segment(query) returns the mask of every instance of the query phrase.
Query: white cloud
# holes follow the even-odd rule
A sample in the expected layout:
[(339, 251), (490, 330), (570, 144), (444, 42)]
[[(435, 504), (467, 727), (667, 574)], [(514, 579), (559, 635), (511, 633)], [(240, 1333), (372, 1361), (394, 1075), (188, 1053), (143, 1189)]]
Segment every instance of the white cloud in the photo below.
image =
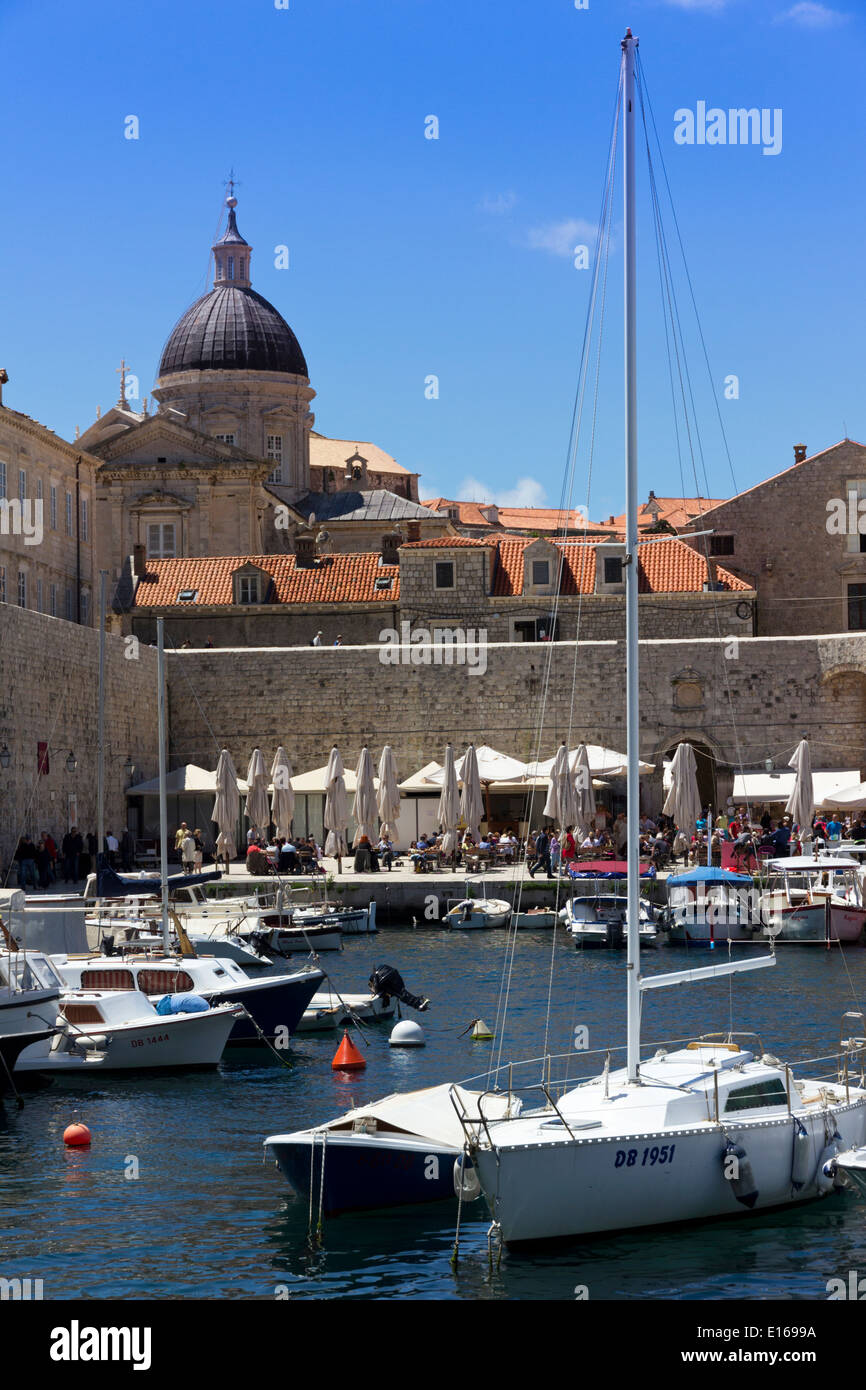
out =
[(528, 476), (519, 478), (513, 488), (495, 491), (475, 477), (467, 476), (459, 486), (455, 500), (480, 502), (486, 504), (493, 503), (501, 507), (543, 507), (547, 500), (546, 492), (537, 479)]
[(597, 227), (584, 219), (564, 219), (564, 220), (540, 225), (530, 229), (527, 234), (527, 244), (531, 249), (542, 250), (554, 255), (570, 258), (574, 255), (575, 245), (582, 244), (593, 245), (597, 235)]
[(510, 212), (518, 201), (516, 193), (511, 190), (494, 196), (486, 195), (479, 204), (479, 210), (494, 216), (500, 216)]
[(784, 12), (777, 17), (776, 23), (790, 22), (804, 28), (817, 29), (834, 27), (847, 21), (849, 16), (842, 12), (834, 10), (814, 0), (800, 0), (792, 8)]

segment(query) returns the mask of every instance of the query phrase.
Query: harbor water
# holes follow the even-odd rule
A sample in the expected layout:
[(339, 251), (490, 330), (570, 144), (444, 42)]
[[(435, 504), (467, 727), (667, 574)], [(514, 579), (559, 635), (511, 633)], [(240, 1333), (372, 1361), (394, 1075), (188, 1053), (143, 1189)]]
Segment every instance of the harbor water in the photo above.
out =
[[(26, 1091), (21, 1110), (10, 1097), (0, 1103), (0, 1171), (5, 1206), (0, 1241), (0, 1276), (43, 1280), (43, 1299), (291, 1298), (506, 1299), (827, 1299), (827, 1281), (866, 1268), (866, 1204), (838, 1194), (796, 1209), (689, 1227), (614, 1235), (532, 1253), (488, 1252), (489, 1216), (482, 1201), (463, 1208), (459, 1261), (452, 1267), (457, 1206), (448, 1202), (326, 1219), (321, 1246), (310, 1240), (310, 1203), (294, 1195), (261, 1145), (265, 1136), (323, 1121), (351, 1107), (390, 1093), (483, 1074), (501, 1044), (473, 1041), (465, 1031), (476, 1016), (495, 1024), (508, 934), (503, 931), (452, 932), (421, 927), (389, 929), (372, 938), (347, 938), (344, 950), (321, 958), (338, 989), (358, 993), (377, 964), (394, 964), (411, 991), (430, 996), (424, 1049), (391, 1049), (388, 1021), (369, 1026), (358, 1043), (368, 1066), (353, 1076), (331, 1071), (339, 1033), (309, 1034), (294, 1039), (284, 1064), (234, 1053), (214, 1072), (178, 1076), (80, 1077)], [(647, 1045), (728, 1028), (757, 1031), (765, 1048), (788, 1061), (837, 1051), (842, 1014), (866, 1000), (866, 949), (779, 946), (776, 969), (651, 993), (644, 1006), (643, 1037)], [(625, 1035), (625, 952), (577, 952), (562, 929), (517, 934), (502, 1060), (541, 1056), (550, 997), (549, 1049), (556, 1054), (573, 1047), (576, 1027), (586, 1028), (591, 1049), (622, 1045)], [(643, 956), (645, 972), (709, 963), (711, 953), (667, 946)], [(94, 1134), (90, 1150), (65, 1149), (62, 1134), (72, 1121), (84, 1121)]]

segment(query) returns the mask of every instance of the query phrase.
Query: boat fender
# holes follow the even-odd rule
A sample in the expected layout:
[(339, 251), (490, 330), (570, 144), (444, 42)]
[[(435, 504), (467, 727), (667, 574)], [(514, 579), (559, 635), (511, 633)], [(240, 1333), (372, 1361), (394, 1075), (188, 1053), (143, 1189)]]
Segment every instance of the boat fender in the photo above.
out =
[(807, 1183), (811, 1172), (812, 1152), (811, 1140), (808, 1129), (794, 1116), (794, 1127), (791, 1184), (794, 1191), (800, 1191)]
[(840, 1189), (843, 1185), (842, 1176), (837, 1174), (836, 1158), (845, 1148), (844, 1142), (837, 1132), (825, 1147), (819, 1158), (815, 1182), (818, 1192), (823, 1195), (828, 1193), (835, 1188)]
[(744, 1147), (729, 1140), (726, 1145), (722, 1155), (724, 1175), (729, 1182), (736, 1198), (739, 1202), (750, 1209), (754, 1207), (759, 1194), (752, 1167)]
[(481, 1193), (481, 1186), (476, 1167), (467, 1155), (464, 1153), (459, 1155), (455, 1161), (453, 1171), (454, 1195), (459, 1198), (462, 1194), (463, 1201), (475, 1201)]
[(195, 1013), (208, 1011), (210, 1007), (207, 1000), (197, 994), (169, 994), (162, 997), (155, 1006), (157, 1014), (163, 1016), (181, 1013)]

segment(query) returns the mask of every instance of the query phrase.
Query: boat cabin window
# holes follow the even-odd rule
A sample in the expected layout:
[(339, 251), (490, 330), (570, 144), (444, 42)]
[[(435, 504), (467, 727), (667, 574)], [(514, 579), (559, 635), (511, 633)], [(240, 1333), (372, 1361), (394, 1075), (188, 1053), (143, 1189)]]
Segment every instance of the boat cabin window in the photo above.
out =
[(138, 988), (147, 994), (157, 994), (188, 992), (194, 989), (194, 982), (187, 972), (180, 970), (152, 969), (141, 969), (138, 974)]
[(748, 1085), (734, 1089), (728, 1093), (724, 1109), (725, 1113), (743, 1110), (774, 1107), (787, 1102), (787, 1091), (781, 1079), (775, 1078), (764, 1081), (753, 1082)]
[(81, 989), (86, 990), (136, 990), (136, 984), (133, 972), (127, 969), (111, 968), (104, 969), (90, 969), (82, 970), (81, 979)]

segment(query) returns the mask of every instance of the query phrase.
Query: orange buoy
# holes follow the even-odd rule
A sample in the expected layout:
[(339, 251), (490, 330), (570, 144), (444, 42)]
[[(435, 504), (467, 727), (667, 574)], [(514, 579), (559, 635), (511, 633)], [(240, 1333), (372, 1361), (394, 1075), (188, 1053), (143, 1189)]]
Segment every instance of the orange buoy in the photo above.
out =
[(91, 1133), (89, 1129), (86, 1125), (79, 1123), (73, 1123), (64, 1130), (63, 1137), (63, 1141), (67, 1146), (76, 1147), (85, 1147), (91, 1145)]
[(366, 1061), (349, 1038), (348, 1032), (344, 1031), (343, 1039), (332, 1062), (332, 1068), (336, 1070), (350, 1070), (361, 1069), (366, 1066)]

